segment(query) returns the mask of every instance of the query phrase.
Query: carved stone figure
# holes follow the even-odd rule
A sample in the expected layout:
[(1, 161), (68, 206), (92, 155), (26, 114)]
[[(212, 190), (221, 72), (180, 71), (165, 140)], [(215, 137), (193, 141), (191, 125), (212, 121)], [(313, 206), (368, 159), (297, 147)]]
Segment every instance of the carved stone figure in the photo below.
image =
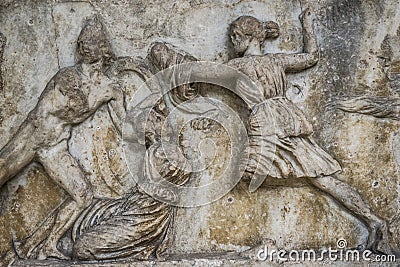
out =
[[(18, 183), (27, 181), (29, 185), (9, 183), (7, 189), (15, 191), (37, 185), (36, 177), (19, 175), (32, 162), (40, 163), (50, 178), (68, 194), (55, 198), (55, 203), (66, 197), (57, 207), (48, 205), (54, 212), (43, 211), (35, 220), (25, 220), (31, 230), (14, 235), (13, 224), (0, 227), (0, 234), (12, 232), (4, 239), (10, 242), (0, 252), (0, 266), (20, 257), (19, 266), (46, 259), (41, 265), (71, 264), (57, 260), (92, 261), (151, 260), (142, 264), (159, 265), (154, 259), (163, 259), (168, 247), (173, 255), (218, 251), (217, 257), (232, 257), (232, 264), (249, 264), (265, 246), (277, 250), (283, 244), (297, 247), (331, 243), (334, 236), (329, 225), (314, 238), (314, 227), (306, 240), (299, 232), (290, 232), (286, 224), (276, 236), (290, 236), (289, 241), (276, 242), (268, 239), (276, 224), (266, 230), (259, 229), (272, 221), (291, 223), (299, 218), (286, 210), (286, 203), (271, 212), (264, 204), (271, 201), (273, 206), (283, 198), (300, 209), (302, 197), (310, 192), (301, 180), (326, 194), (331, 200), (316, 196), (312, 203), (327, 203), (318, 212), (325, 210), (333, 199), (367, 225), (369, 236), (365, 248), (379, 254), (400, 253), (390, 246), (387, 222), (376, 215), (356, 189), (341, 181), (339, 175), (342, 170), (339, 161), (318, 145), (313, 136), (313, 126), (300, 108), (286, 97), (288, 88), (286, 75), (304, 71), (318, 64), (320, 53), (313, 27), (313, 13), (307, 8), (300, 16), (304, 49), (301, 53), (262, 53), (264, 41), (280, 37), (280, 26), (273, 21), (264, 22), (252, 16), (241, 16), (230, 24), (228, 33), (236, 56), (223, 65), (244, 75), (209, 70), (171, 68), (182, 73), (170, 73), (172, 78), (150, 88), (150, 95), (139, 101), (133, 112), (128, 113), (126, 96), (142, 98), (136, 87), (125, 91), (121, 85), (125, 72), (134, 72), (149, 82), (159, 72), (183, 63), (196, 62), (197, 58), (167, 43), (159, 42), (152, 43), (145, 59), (138, 57), (117, 58), (113, 52), (103, 24), (97, 16), (87, 20), (77, 40), (77, 65), (59, 70), (48, 83), (35, 106), (4, 147), (0, 147), (0, 188), (18, 175)], [(44, 44), (60, 54), (57, 59), (68, 60), (71, 55), (62, 49), (70, 37), (62, 37), (68, 26), (79, 27), (79, 23), (65, 26), (65, 21), (79, 19), (94, 12), (106, 13), (110, 24), (127, 27), (113, 32), (118, 39), (115, 45), (128, 54), (130, 50), (146, 54), (147, 43), (157, 38), (176, 41), (176, 45), (200, 46), (199, 54), (221, 59), (229, 57), (222, 48), (226, 43), (225, 26), (202, 23), (211, 7), (226, 22), (234, 14), (247, 12), (257, 17), (263, 5), (274, 9), (290, 7), (293, 11), (303, 7), (304, 1), (287, 4), (277, 1), (252, 3), (207, 1), (173, 1), (179, 16), (164, 16), (166, 8), (172, 3), (157, 2), (143, 12), (141, 6), (127, 1), (123, 3), (57, 1), (50, 6), (51, 16), (41, 14), (27, 21), (27, 29), (33, 29), (36, 35), (49, 32), (60, 45)], [(104, 144), (85, 144), (91, 137), (85, 134), (86, 126), (100, 114), (115, 126), (115, 139), (105, 141), (116, 146), (126, 140), (136, 161), (127, 163), (130, 173), (124, 169), (123, 184), (110, 167), (109, 176), (86, 170), (85, 164), (105, 169), (109, 168), (109, 149), (100, 149)], [(348, 24), (347, 17), (359, 21), (365, 20), (366, 36), (371, 36), (370, 25), (376, 25), (364, 15), (354, 14), (348, 10), (356, 6), (367, 7), (363, 4), (346, 3), (342, 5), (318, 2), (318, 16), (322, 18), (320, 36), (326, 39), (328, 30), (339, 36), (342, 32), (334, 27)], [(396, 97), (363, 97), (335, 103), (334, 107), (346, 111), (399, 120), (400, 100)], [(387, 83), (396, 91), (399, 83), (400, 56), (395, 48), (400, 44), (400, 27), (397, 36), (386, 37), (382, 45), (386, 45)], [(195, 194), (183, 197), (205, 199), (211, 205), (179, 210), (174, 205), (182, 196), (167, 190), (160, 181), (182, 188), (190, 188)], [(240, 178), (240, 185), (217, 201), (197, 189), (221, 177), (233, 180), (223, 184), (230, 191)], [(260, 188), (274, 178), (279, 185), (287, 185), (290, 178), (303, 187), (287, 198), (281, 191), (266, 198), (264, 193), (271, 188)], [(199, 80), (222, 80), (233, 85), (235, 95), (205, 81), (193, 81), (191, 74), (207, 77)], [(223, 113), (218, 104), (226, 104), (247, 126), (240, 127), (229, 116), (222, 125)], [(279, 43), (293, 49), (297, 46), (297, 29), (291, 21), (287, 24), (290, 40)], [(352, 245), (365, 237), (366, 230), (361, 227), (348, 239)], [(25, 104), (24, 99), (11, 99), (15, 92), (10, 89), (6, 102), (17, 105)], [(0, 67), (6, 40), (0, 32)], [(215, 102), (194, 102), (208, 94), (215, 97)], [(340, 212), (328, 218), (334, 225), (344, 215)], [(236, 147), (230, 129), (240, 137), (247, 133)], [(393, 149), (400, 152), (400, 139), (395, 133)], [(350, 26), (351, 37), (361, 37), (355, 25)], [(319, 220), (318, 214), (300, 225), (311, 225)], [(6, 200), (0, 207), (8, 212), (13, 200)], [(118, 168), (126, 168), (122, 156), (118, 154)], [(328, 37), (324, 48), (331, 48), (336, 44)], [(244, 175), (231, 175), (240, 164)], [(126, 10), (134, 11), (127, 21), (120, 22), (126, 15)], [(328, 84), (327, 79), (318, 77), (316, 84)], [(91, 160), (90, 156), (104, 155), (104, 160)], [(13, 117), (3, 124), (13, 129)], [(209, 31), (206, 36), (196, 36), (204, 28)], [(0, 96), (4, 88), (0, 68)], [(390, 8), (396, 4), (390, 2), (378, 8)], [(350, 217), (351, 224), (359, 227), (359, 221)], [(395, 159), (400, 167), (400, 153), (395, 152)], [(207, 170), (197, 168), (200, 164), (212, 166)], [(123, 120), (131, 131), (122, 131)], [(12, 32), (10, 25), (5, 23), (6, 33)], [(314, 77), (331, 68), (317, 70)], [(215, 158), (201, 156), (211, 151)], [(17, 71), (6, 71), (9, 76), (15, 76)], [(205, 45), (207, 38), (213, 38), (213, 42)], [(282, 218), (275, 217), (281, 208)], [(75, 138), (85, 140), (76, 145)], [(248, 183), (250, 193), (242, 187)], [(264, 243), (246, 251), (260, 241)], [(342, 72), (331, 72), (340, 78)], [(89, 154), (78, 154), (88, 148)], [(49, 61), (44, 56), (36, 61)], [(6, 191), (0, 198), (10, 197)], [(26, 5), (16, 4), (23, 11)], [(36, 18), (42, 25), (36, 28)], [(103, 193), (109, 189), (113, 194)]]
[(0, 186), (12, 178), (33, 161), (41, 163), (51, 178), (72, 197), (65, 201), (59, 209), (55, 224), (49, 236), (43, 244), (39, 253), (39, 258), (43, 259), (48, 257), (67, 258), (56, 249), (57, 241), (73, 224), (83, 210), (91, 204), (93, 196), (91, 187), (78, 163), (70, 154), (68, 150), (68, 141), (73, 127), (89, 118), (98, 108), (112, 100), (116, 100), (123, 104), (123, 94), (114, 81), (107, 77), (106, 71), (113, 56), (110, 45), (101, 22), (96, 17), (87, 22), (78, 39), (77, 51), (80, 61), (75, 66), (62, 69), (52, 78), (41, 95), (36, 106), (29, 114), (16, 133), (0, 151)]
[[(178, 111), (175, 117), (170, 114), (170, 120), (174, 127), (173, 128), (179, 129), (184, 126), (179, 123), (182, 117), (188, 116), (187, 119), (191, 121), (192, 128), (199, 130), (204, 129), (214, 124), (215, 123), (206, 116), (214, 116), (218, 114), (216, 103), (210, 103), (212, 99), (206, 99), (209, 103), (205, 102), (200, 105), (191, 105), (187, 107), (181, 104), (194, 99), (198, 97), (202, 97), (201, 91), (203, 84), (199, 83), (185, 83), (176, 87), (173, 86), (176, 81), (172, 81), (172, 90), (168, 91), (163, 94), (163, 99), (167, 109), (170, 112), (174, 110)], [(198, 61), (195, 57), (185, 52), (180, 50), (168, 43), (156, 42), (151, 47), (148, 59), (156, 69), (156, 72), (178, 65), (179, 76), (188, 75), (185, 77), (180, 77), (181, 80), (189, 79), (190, 76), (188, 70), (179, 72), (179, 64), (183, 64)], [(178, 139), (180, 132), (170, 133), (172, 139)], [(188, 117), (195, 115), (197, 118), (192, 119)]]
[[(248, 17), (241, 17), (231, 25), (231, 37), (237, 54), (243, 54), (244, 57), (232, 60), (228, 64), (237, 68), (259, 82), (262, 89), (258, 92), (252, 92), (246, 91), (246, 87), (237, 86), (237, 93), (253, 104), (252, 111), (249, 121), (249, 136), (253, 141), (247, 151), (250, 157), (250, 164), (246, 167), (246, 171), (251, 178), (249, 190), (254, 191), (260, 186), (267, 176), (276, 178), (305, 177), (315, 186), (330, 195), (367, 224), (370, 232), (367, 248), (377, 250), (377, 245), (381, 238), (387, 243), (387, 231), (385, 222), (373, 214), (368, 206), (354, 189), (332, 176), (341, 170), (340, 165), (314, 142), (312, 135), (312, 126), (298, 108), (285, 97), (286, 83), (285, 73), (298, 72), (313, 66), (318, 62), (318, 49), (312, 27), (312, 13), (308, 8), (300, 16), (303, 25), (304, 45), (304, 52), (299, 54), (271, 54), (262, 55), (260, 47), (265, 38), (269, 37), (268, 32), (263, 30), (261, 22), (254, 18)], [(250, 29), (257, 28), (256, 34)], [(260, 121), (259, 118), (267, 119)], [(383, 247), (385, 253), (387, 248)]]
[[(230, 60), (227, 65), (237, 69), (245, 74), (257, 85), (259, 90), (255, 89), (239, 79), (236, 82), (236, 93), (248, 104), (252, 112), (249, 118), (248, 132), (250, 145), (245, 152), (245, 158), (249, 157), (249, 163), (243, 167), (245, 171), (244, 178), (251, 179), (249, 190), (254, 191), (269, 177), (278, 179), (295, 178), (305, 178), (314, 186), (332, 197), (367, 225), (370, 233), (366, 248), (389, 253), (386, 222), (375, 215), (356, 190), (333, 176), (342, 170), (340, 166), (330, 155), (317, 145), (312, 136), (313, 131), (312, 126), (298, 107), (285, 97), (285, 93), (287, 85), (286, 73), (293, 73), (302, 71), (315, 65), (318, 61), (319, 51), (313, 31), (313, 16), (310, 9), (305, 9), (300, 16), (303, 27), (303, 33), (304, 49), (302, 53), (294, 54), (262, 54), (261, 46), (267, 38), (275, 38), (280, 34), (277, 24), (273, 22), (264, 23), (251, 16), (242, 16), (232, 23), (230, 27), (230, 35), (237, 58)], [(221, 72), (216, 74), (222, 79), (229, 74)], [(196, 70), (196, 75), (201, 76), (200, 71)]]
[[(75, 223), (72, 233), (74, 242), (73, 249), (73, 258), (84, 260), (98, 260), (132, 258), (143, 260), (160, 256), (168, 244), (168, 237), (167, 233), (173, 220), (174, 207), (155, 199), (142, 190), (143, 182), (124, 198), (113, 200), (96, 200), (80, 217)], [(127, 123), (131, 123), (133, 128), (137, 131), (145, 130), (146, 156), (143, 163), (144, 179), (154, 180), (159, 175), (167, 181), (177, 185), (183, 185), (188, 181), (190, 174), (174, 165), (165, 154), (165, 147), (161, 145), (162, 128), (168, 113), (167, 106), (162, 98), (158, 100), (154, 107), (152, 103), (152, 95), (140, 102), (135, 110), (134, 118), (127, 118)], [(149, 50), (148, 62), (156, 72), (162, 70), (180, 62), (196, 60), (192, 57), (188, 58), (160, 43), (155, 43)], [(142, 69), (134, 66), (140, 61), (127, 60), (122, 69), (135, 69), (146, 77), (150, 68), (146, 69), (146, 64), (142, 62)], [(190, 96), (194, 91), (185, 86), (177, 89), (172, 90), (173, 97)], [(135, 135), (131, 136), (126, 132), (125, 140), (134, 141)], [(141, 170), (140, 166), (133, 166)]]
[(266, 38), (277, 37), (277, 30), (271, 34), (263, 30), (263, 24), (252, 17), (241, 17), (231, 24), (231, 37), (236, 54), (245, 56), (234, 59), (227, 64), (238, 69), (249, 76), (252, 80), (257, 81), (261, 89), (257, 92), (253, 92), (239, 83), (236, 89), (238, 94), (252, 105), (252, 113), (249, 119), (249, 137), (253, 140), (247, 152), (250, 158), (246, 171), (252, 178), (249, 190), (254, 191), (259, 187), (268, 175), (275, 178), (304, 177), (317, 177), (323, 175), (328, 175), (338, 172), (340, 168), (339, 164), (316, 144), (311, 136), (313, 130), (311, 125), (307, 120), (301, 110), (285, 97), (286, 83), (285, 72), (298, 72), (315, 65), (318, 60), (318, 48), (312, 34), (310, 14), (305, 13), (305, 17), (302, 17), (305, 47), (303, 54), (291, 54), (261, 55), (260, 46)]
[[(167, 204), (158, 201), (144, 192), (138, 187), (134, 191), (123, 198), (114, 200), (98, 200), (91, 207), (87, 209), (77, 221), (73, 229), (73, 237), (74, 241), (73, 250), (73, 258), (81, 260), (103, 260), (127, 258), (131, 258), (143, 260), (156, 257), (158, 258), (165, 249), (168, 241), (167, 232), (171, 226), (173, 219), (173, 207)], [(157, 166), (155, 172), (159, 173), (170, 182), (180, 185), (185, 183), (190, 176), (186, 173), (176, 168), (167, 161), (160, 143), (153, 143), (147, 150), (146, 164), (151, 164), (151, 166)], [(148, 168), (144, 175), (152, 175)]]
[(285, 97), (286, 85), (286, 73), (298, 72), (311, 67), (318, 62), (318, 46), (313, 34), (312, 15), (311, 10), (307, 9), (300, 16), (303, 27), (304, 52), (299, 54), (271, 54), (261, 55), (261, 45), (265, 39), (271, 37), (276, 37), (276, 31), (269, 32), (264, 30), (263, 23), (252, 17), (241, 17), (231, 24), (230, 31), (236, 54), (244, 56), (231, 60), (228, 64), (239, 69), (257, 82), (261, 89), (256, 92), (246, 90), (246, 86), (237, 85), (237, 93), (253, 105), (249, 121), (249, 131), (250, 145), (247, 151), (251, 161), (246, 167), (247, 176), (251, 178), (249, 190), (254, 192), (263, 182), (267, 176), (280, 179), (292, 177), (299, 178), (307, 178), (310, 183), (335, 199), (367, 224), (370, 233), (367, 248), (377, 250), (378, 242), (383, 240), (382, 252), (389, 252), (387, 246), (387, 231), (385, 222), (373, 214), (369, 207), (354, 189), (332, 176), (341, 170), (340, 166), (333, 158), (317, 145), (312, 137), (313, 127), (307, 120), (301, 110)]

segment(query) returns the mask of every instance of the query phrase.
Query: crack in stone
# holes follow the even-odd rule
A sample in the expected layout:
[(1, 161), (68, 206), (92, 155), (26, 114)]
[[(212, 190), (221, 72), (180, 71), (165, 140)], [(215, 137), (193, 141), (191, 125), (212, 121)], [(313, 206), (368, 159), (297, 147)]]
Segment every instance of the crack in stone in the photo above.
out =
[(51, 10), (51, 15), (53, 24), (54, 34), (55, 45), (56, 49), (57, 59), (58, 69), (60, 69), (60, 60), (59, 49), (57, 41), (58, 32), (56, 26), (56, 22), (54, 16), (54, 5)]
[[(3, 71), (4, 53), (5, 46), (7, 41), (7, 39), (4, 35), (4, 34), (0, 32), (0, 93), (3, 93), (4, 97), (5, 95), (4, 88)], [(1, 117), (0, 120), (1, 122)]]

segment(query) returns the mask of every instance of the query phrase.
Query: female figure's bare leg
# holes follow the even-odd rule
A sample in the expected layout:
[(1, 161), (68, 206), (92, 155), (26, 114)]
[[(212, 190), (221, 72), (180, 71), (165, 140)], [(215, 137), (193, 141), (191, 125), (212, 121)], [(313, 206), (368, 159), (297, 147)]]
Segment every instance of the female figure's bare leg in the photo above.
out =
[(49, 257), (66, 258), (56, 247), (59, 240), (64, 234), (74, 223), (84, 209), (92, 203), (93, 195), (90, 185), (86, 179), (85, 175), (76, 161), (70, 154), (67, 147), (67, 141), (62, 142), (49, 150), (41, 151), (38, 158), (51, 178), (60, 185), (63, 189), (67, 191), (72, 198), (64, 202), (60, 208), (56, 218), (55, 223), (48, 237), (40, 251), (38, 257), (40, 259), (44, 259)]
[[(315, 186), (332, 197), (346, 208), (358, 218), (365, 222), (368, 227), (369, 233), (367, 248), (376, 251), (378, 250), (385, 253), (390, 253), (390, 249), (388, 246), (388, 231), (386, 223), (384, 220), (374, 215), (369, 206), (364, 201), (357, 191), (347, 184), (331, 176), (323, 176), (316, 178), (310, 178), (309, 181)], [(377, 247), (380, 241), (382, 241), (382, 247)]]

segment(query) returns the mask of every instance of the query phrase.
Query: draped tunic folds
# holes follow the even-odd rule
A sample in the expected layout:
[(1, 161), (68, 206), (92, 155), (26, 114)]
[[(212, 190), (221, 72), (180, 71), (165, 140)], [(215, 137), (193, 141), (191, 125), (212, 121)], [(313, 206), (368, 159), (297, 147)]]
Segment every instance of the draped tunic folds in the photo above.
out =
[(248, 125), (249, 146), (245, 150), (246, 163), (245, 170), (262, 176), (268, 176), (276, 178), (284, 178), (317, 177), (323, 175), (330, 175), (341, 170), (340, 165), (330, 155), (317, 145), (312, 137), (313, 129), (303, 113), (298, 107), (285, 97), (287, 83), (284, 69), (274, 57), (266, 55), (245, 57), (232, 60), (228, 64), (248, 76), (255, 86), (250, 86), (248, 82), (238, 78), (236, 85), (236, 93), (248, 104), (252, 111), (249, 118)]
[[(73, 254), (75, 258), (83, 260), (106, 260), (118, 258), (132, 258), (145, 260), (163, 253), (168, 243), (168, 231), (173, 220), (173, 206), (158, 200), (144, 192), (140, 187), (135, 187), (132, 192), (119, 199), (98, 199), (84, 211), (74, 225), (72, 235), (74, 243)], [(142, 113), (135, 114), (139, 117), (132, 120), (138, 122), (149, 114), (147, 126), (145, 121), (132, 125), (147, 133), (145, 142), (147, 149), (144, 160), (144, 177), (151, 181), (155, 182), (162, 177), (167, 181), (178, 186), (185, 184), (188, 180), (191, 174), (174, 167), (164, 152), (164, 148), (160, 141), (161, 127), (167, 115), (160, 111), (161, 102), (157, 102), (156, 107), (147, 107), (155, 99), (150, 95), (151, 99), (146, 99), (141, 105)], [(161, 197), (171, 195), (165, 187), (159, 192), (151, 191)]]
[(136, 191), (122, 198), (109, 200), (105, 199), (97, 200), (83, 213), (75, 224), (73, 231), (75, 241), (73, 251), (74, 257), (83, 260), (102, 260), (132, 257), (138, 259), (147, 259), (158, 250), (166, 236), (167, 231), (172, 217), (172, 207), (164, 203), (159, 202), (148, 195), (139, 191)]
[[(140, 187), (136, 187), (134, 191), (122, 198), (116, 199), (103, 199), (97, 200), (84, 211), (75, 223), (72, 233), (74, 244), (73, 254), (76, 258), (84, 260), (103, 260), (128, 257), (145, 260), (163, 253), (168, 243), (168, 237), (167, 232), (173, 219), (173, 206), (155, 199), (143, 191)], [(152, 173), (160, 173), (167, 181), (176, 185), (184, 185), (188, 180), (191, 175), (180, 169), (173, 168), (163, 152), (163, 149), (160, 143), (154, 143), (148, 149), (145, 160), (147, 166), (152, 166), (158, 170), (150, 170), (147, 167), (144, 175), (154, 182), (159, 178)], [(168, 193), (162, 190), (163, 194)]]

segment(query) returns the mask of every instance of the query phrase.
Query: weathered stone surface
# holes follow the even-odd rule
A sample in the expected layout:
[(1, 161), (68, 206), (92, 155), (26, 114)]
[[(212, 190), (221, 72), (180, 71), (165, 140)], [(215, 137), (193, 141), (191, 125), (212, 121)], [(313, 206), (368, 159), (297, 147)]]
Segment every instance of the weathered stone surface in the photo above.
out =
[[(200, 60), (225, 63), (235, 55), (228, 33), (230, 24), (240, 16), (251, 15), (263, 21), (276, 21), (280, 27), (280, 38), (265, 41), (263, 53), (298, 53), (303, 51), (303, 39), (302, 24), (298, 17), (306, 6), (311, 6), (315, 17), (314, 30), (319, 49), (319, 59), (315, 66), (299, 73), (287, 75), (288, 85), (286, 96), (300, 108), (313, 127), (316, 143), (338, 162), (342, 169), (337, 178), (356, 190), (374, 213), (388, 223), (390, 236), (389, 242), (395, 253), (400, 253), (399, 196), (399, 133), (398, 109), (394, 108), (391, 114), (381, 116), (352, 107), (339, 108), (337, 102), (368, 95), (375, 102), (377, 97), (397, 100), (400, 89), (399, 63), (400, 35), (400, 4), (394, 0), (366, 1), (341, 0), (305, 1), (233, 1), (229, 0), (163, 1), (30, 1), (26, 2), (8, 0), (0, 2), (0, 32), (6, 37), (6, 41), (1, 70), (3, 85), (0, 89), (0, 148), (6, 145), (35, 106), (46, 85), (60, 69), (77, 65), (77, 40), (86, 20), (97, 14), (100, 18), (116, 57), (147, 57), (153, 42), (167, 42)], [(186, 265), (194, 266), (259, 264), (263, 266), (263, 262), (232, 259), (223, 252), (238, 253), (271, 240), (275, 241), (277, 247), (287, 249), (319, 249), (336, 246), (336, 242), (342, 238), (346, 239), (348, 248), (362, 248), (368, 240), (369, 229), (361, 220), (350, 213), (330, 196), (316, 189), (303, 179), (271, 179), (266, 180), (257, 191), (249, 193), (249, 181), (242, 181), (227, 195), (207, 205), (190, 208), (175, 208), (167, 237), (166, 254), (189, 255), (174, 262), (160, 262), (156, 266)], [(73, 128), (68, 144), (69, 152), (77, 161), (92, 187), (95, 198), (119, 200), (132, 192), (136, 182), (129, 175), (129, 169), (139, 166), (127, 166), (121, 145), (123, 140), (114, 124), (107, 106), (102, 106), (90, 118)], [(18, 242), (30, 236), (41, 224), (52, 220), (51, 213), (70, 195), (54, 182), (39, 163), (32, 163), (1, 188), (0, 221), (0, 253), (3, 259), (13, 258), (13, 240)], [(188, 132), (192, 140), (208, 139), (202, 145), (210, 150), (217, 148), (219, 160), (213, 162), (202, 177), (211, 180), (220, 172), (228, 153), (222, 137), (214, 139), (199, 135), (199, 139)], [(214, 87), (203, 89), (202, 95), (220, 99), (238, 111), (242, 117), (248, 116), (242, 102), (225, 90)], [(143, 81), (140, 73), (126, 70), (118, 76), (120, 88), (134, 99)], [(219, 253), (216, 259), (194, 259), (190, 254)], [(63, 250), (71, 252), (71, 244), (64, 240)], [(25, 266), (30, 261), (19, 261), (16, 266)], [(193, 185), (198, 181), (193, 178), (187, 185)], [(142, 262), (143, 267), (155, 262)], [(40, 266), (40, 261), (31, 262)], [(42, 262), (46, 266), (54, 263)]]
[(377, 263), (361, 261), (362, 262), (336, 262), (327, 260), (323, 262), (289, 262), (285, 263), (273, 262), (266, 262), (254, 260), (250, 260), (238, 257), (232, 257), (228, 254), (216, 254), (212, 256), (205, 254), (199, 254), (192, 258), (191, 256), (179, 257), (169, 260), (155, 261), (141, 261), (139, 262), (125, 261), (105, 263), (97, 263), (93, 264), (89, 263), (69, 262), (68, 265), (59, 261), (32, 261), (28, 263), (25, 261), (16, 262), (14, 266), (80, 266), (84, 267), (91, 266), (119, 266), (123, 267), (128, 266), (158, 266), (162, 267), (177, 266), (194, 266), (198, 267), (215, 266), (254, 266), (258, 267), (271, 266), (312, 266), (310, 267), (319, 266), (373, 266), (394, 266), (393, 263)]

